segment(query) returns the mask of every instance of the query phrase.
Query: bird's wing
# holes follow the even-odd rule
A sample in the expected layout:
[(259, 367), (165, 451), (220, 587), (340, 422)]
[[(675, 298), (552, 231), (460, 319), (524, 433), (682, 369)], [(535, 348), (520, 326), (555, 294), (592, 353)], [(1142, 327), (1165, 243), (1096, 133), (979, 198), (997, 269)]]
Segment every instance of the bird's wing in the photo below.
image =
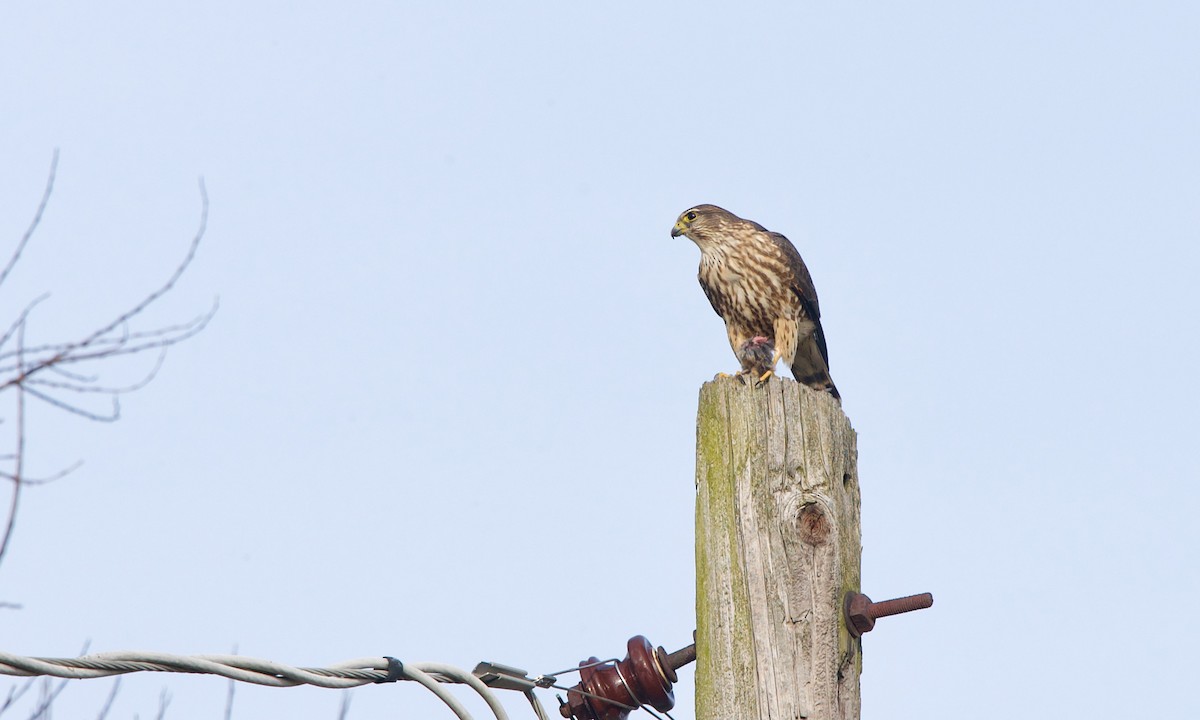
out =
[(719, 292), (717, 288), (706, 282), (704, 272), (698, 274), (699, 283), (716, 314), (724, 318), (723, 309), (726, 301), (723, 295)]
[(814, 325), (813, 336), (827, 369), (829, 365), (827, 345), (820, 320), (819, 302), (811, 276), (801, 256), (792, 243), (780, 233), (770, 232), (769, 237), (781, 253), (791, 271), (790, 288), (797, 297), (806, 316)]

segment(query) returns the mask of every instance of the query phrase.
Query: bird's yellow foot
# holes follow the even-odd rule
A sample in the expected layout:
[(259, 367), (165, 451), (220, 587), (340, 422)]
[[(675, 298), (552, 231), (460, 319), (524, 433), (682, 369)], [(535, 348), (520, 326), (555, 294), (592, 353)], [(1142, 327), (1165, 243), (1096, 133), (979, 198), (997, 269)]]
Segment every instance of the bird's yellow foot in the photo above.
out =
[(773, 354), (769, 368), (759, 377), (755, 384), (755, 387), (762, 387), (774, 373), (774, 369), (782, 358), (782, 354), (780, 351), (776, 350)]

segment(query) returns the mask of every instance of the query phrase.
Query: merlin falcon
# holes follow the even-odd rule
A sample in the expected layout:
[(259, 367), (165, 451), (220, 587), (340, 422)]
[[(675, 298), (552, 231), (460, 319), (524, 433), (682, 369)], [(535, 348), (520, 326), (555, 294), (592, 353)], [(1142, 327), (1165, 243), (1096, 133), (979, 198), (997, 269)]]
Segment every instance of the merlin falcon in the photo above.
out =
[(731, 346), (742, 367), (737, 376), (752, 375), (761, 384), (771, 376), (780, 360), (789, 366), (796, 380), (814, 389), (827, 392), (840, 401), (840, 395), (830, 376), (826, 343), (820, 320), (818, 298), (809, 272), (799, 253), (785, 236), (767, 230), (755, 222), (741, 218), (715, 205), (705, 204), (688, 209), (680, 215), (671, 232), (672, 237), (686, 236), (700, 248), (699, 281), (714, 310), (725, 322)]

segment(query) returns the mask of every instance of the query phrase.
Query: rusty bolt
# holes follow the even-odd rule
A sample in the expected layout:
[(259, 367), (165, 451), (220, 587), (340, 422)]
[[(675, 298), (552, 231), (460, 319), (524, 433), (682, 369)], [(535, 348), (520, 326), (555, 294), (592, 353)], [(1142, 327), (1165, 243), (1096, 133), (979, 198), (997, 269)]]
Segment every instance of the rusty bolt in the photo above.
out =
[(875, 603), (866, 595), (855, 592), (847, 592), (844, 602), (844, 612), (849, 632), (856, 637), (872, 630), (876, 619), (884, 617), (931, 607), (933, 603), (932, 593), (924, 593)]
[(656, 649), (655, 653), (659, 666), (668, 680), (673, 683), (678, 681), (676, 670), (696, 660), (696, 645), (693, 643), (679, 650), (668, 654), (662, 646)]

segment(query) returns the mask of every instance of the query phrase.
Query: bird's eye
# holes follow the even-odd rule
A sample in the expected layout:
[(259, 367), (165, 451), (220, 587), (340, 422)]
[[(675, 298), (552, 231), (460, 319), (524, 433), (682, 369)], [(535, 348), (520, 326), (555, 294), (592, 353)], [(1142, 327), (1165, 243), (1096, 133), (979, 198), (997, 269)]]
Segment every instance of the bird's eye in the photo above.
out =
[(693, 221), (695, 220), (697, 216), (695, 212), (688, 212), (686, 216), (688, 221)]

